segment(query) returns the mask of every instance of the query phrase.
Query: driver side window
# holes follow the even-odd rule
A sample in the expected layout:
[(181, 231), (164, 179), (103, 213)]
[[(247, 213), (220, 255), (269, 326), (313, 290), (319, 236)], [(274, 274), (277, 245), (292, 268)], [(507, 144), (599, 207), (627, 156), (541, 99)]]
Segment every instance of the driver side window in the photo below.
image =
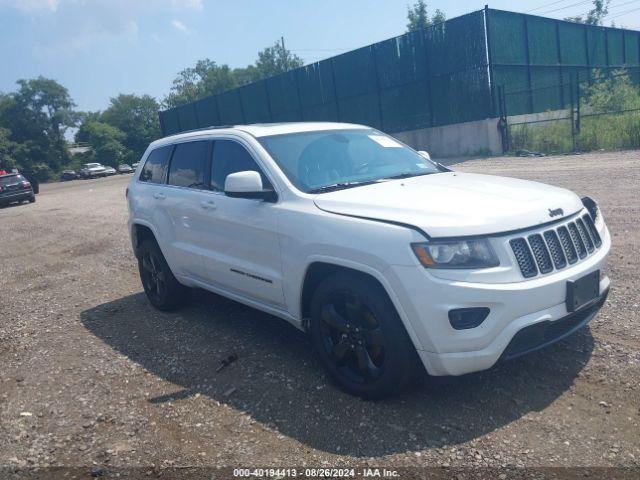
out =
[(257, 171), (261, 176), (264, 189), (270, 188), (270, 183), (248, 151), (240, 144), (231, 140), (217, 140), (214, 142), (211, 181), (211, 186), (212, 190), (223, 191), (226, 177), (231, 174), (244, 171)]

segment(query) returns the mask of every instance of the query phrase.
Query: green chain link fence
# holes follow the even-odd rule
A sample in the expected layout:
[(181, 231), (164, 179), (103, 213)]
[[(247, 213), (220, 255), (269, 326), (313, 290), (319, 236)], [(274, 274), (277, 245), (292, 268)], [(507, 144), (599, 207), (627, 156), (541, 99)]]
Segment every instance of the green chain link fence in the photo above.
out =
[[(571, 78), (589, 81), (593, 69), (609, 71), (625, 68), (636, 83), (640, 78), (640, 31), (586, 25), (486, 8), (418, 31), (411, 32), (198, 101), (160, 112), (160, 122), (165, 135), (211, 126), (284, 121), (338, 121), (366, 124), (391, 133), (464, 122), (500, 116), (550, 111), (569, 107)], [(498, 88), (503, 90), (503, 99), (498, 98)]]

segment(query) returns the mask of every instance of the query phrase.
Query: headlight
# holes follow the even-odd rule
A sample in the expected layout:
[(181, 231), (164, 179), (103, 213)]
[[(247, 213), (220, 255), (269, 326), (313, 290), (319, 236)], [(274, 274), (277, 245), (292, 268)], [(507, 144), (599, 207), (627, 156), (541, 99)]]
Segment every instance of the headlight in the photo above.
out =
[(588, 211), (591, 217), (594, 222), (595, 223), (599, 214), (599, 208), (596, 201), (589, 197), (583, 197), (581, 200), (584, 206)]
[(474, 239), (472, 240), (435, 240), (427, 242), (412, 244), (412, 249), (423, 266), (430, 268), (453, 269), (463, 269), (486, 268), (494, 267), (499, 265), (499, 261), (489, 243), (486, 239)]
[(597, 230), (601, 233), (604, 226), (603, 218), (598, 205), (596, 201), (590, 197), (583, 197), (581, 200), (584, 206), (587, 210), (592, 219)]

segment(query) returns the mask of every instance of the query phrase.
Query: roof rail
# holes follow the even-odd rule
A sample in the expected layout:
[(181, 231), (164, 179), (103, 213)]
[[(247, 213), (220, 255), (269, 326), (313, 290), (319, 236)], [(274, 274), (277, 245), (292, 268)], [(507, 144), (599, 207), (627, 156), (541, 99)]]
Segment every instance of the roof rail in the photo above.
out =
[(191, 133), (201, 131), (219, 129), (232, 128), (235, 126), (233, 125), (220, 125), (218, 126), (212, 126), (202, 127), (195, 129), (177, 132), (167, 136), (163, 138), (184, 134), (187, 133)]

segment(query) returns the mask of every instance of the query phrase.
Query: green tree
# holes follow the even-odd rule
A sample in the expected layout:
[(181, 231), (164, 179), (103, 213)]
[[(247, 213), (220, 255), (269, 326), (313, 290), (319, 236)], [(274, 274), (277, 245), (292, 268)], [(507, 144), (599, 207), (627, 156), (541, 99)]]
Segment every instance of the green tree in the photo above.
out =
[(76, 142), (81, 142), (88, 143), (92, 148), (92, 152), (82, 157), (84, 163), (95, 161), (105, 165), (116, 167), (120, 164), (127, 158), (131, 156), (131, 152), (127, 150), (123, 143), (126, 139), (127, 135), (119, 129), (111, 125), (90, 119), (82, 124), (75, 135)]
[(60, 167), (52, 167), (50, 160), (50, 152), (40, 144), (32, 139), (21, 143), (17, 143), (14, 153), (16, 167), (29, 178), (34, 178), (41, 182), (49, 180), (53, 174)]
[(255, 65), (249, 65), (243, 68), (242, 67), (233, 69), (233, 74), (236, 80), (238, 86), (245, 85), (256, 81), (262, 78)]
[(75, 105), (70, 96), (67, 89), (54, 80), (39, 77), (35, 79), (18, 81), (18, 90), (8, 95), (0, 95), (0, 127), (10, 130), (10, 140), (17, 144), (13, 156), (17, 167), (26, 173), (31, 173), (36, 163), (48, 167), (36, 169), (47, 176), (49, 171), (57, 170), (69, 160), (65, 138), (65, 130), (76, 125), (77, 115), (73, 109)]
[(11, 140), (11, 131), (5, 128), (0, 128), (0, 169), (8, 170), (17, 167), (15, 159), (15, 151), (18, 145), (17, 143)]
[(608, 8), (611, 0), (593, 0), (593, 7), (585, 16), (581, 15), (572, 17), (565, 18), (565, 20), (574, 22), (578, 23), (582, 23), (592, 25), (603, 25), (603, 20), (608, 14)]
[(238, 85), (235, 73), (228, 65), (219, 65), (215, 62), (209, 59), (198, 60), (195, 66), (182, 70), (174, 80), (170, 92), (164, 100), (164, 105), (168, 107), (173, 107), (182, 104), (191, 102), (207, 96), (214, 95), (233, 88)]
[(225, 64), (220, 65), (209, 59), (199, 60), (195, 66), (182, 70), (174, 80), (169, 94), (164, 98), (162, 103), (163, 107), (169, 108), (188, 103), (272, 76), (285, 72), (303, 65), (303, 60), (285, 48), (284, 43), (276, 42), (273, 46), (265, 48), (259, 53), (255, 64), (233, 69)]
[(626, 70), (617, 70), (608, 76), (596, 70), (592, 83), (585, 87), (586, 98), (586, 102), (594, 112), (619, 112), (625, 110), (631, 110), (640, 109), (640, 91), (637, 85), (632, 82)]
[(444, 22), (446, 18), (445, 14), (440, 9), (436, 9), (434, 14), (430, 19), (428, 12), (428, 6), (424, 0), (419, 0), (412, 6), (407, 6), (407, 31), (411, 31), (426, 28), (432, 25)]
[(121, 94), (111, 100), (110, 105), (102, 114), (100, 118), (102, 122), (115, 127), (125, 134), (123, 145), (128, 149), (127, 156), (127, 161), (133, 161), (140, 158), (150, 143), (161, 136), (158, 116), (159, 104), (153, 97), (146, 95), (141, 96)]
[(303, 66), (303, 60), (299, 57), (288, 50), (284, 45), (284, 41), (280, 42), (276, 42), (273, 46), (264, 49), (258, 53), (258, 59), (254, 65), (260, 78), (265, 78), (280, 74), (299, 67)]

